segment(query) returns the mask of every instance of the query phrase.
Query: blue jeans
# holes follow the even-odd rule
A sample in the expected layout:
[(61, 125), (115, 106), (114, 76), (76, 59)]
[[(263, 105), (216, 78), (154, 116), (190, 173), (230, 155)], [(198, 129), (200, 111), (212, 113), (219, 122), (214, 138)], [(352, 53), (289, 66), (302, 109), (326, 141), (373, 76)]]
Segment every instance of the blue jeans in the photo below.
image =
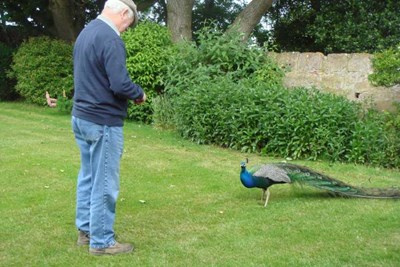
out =
[(115, 219), (115, 210), (119, 189), (120, 160), (123, 152), (123, 131), (122, 127), (111, 127), (97, 124), (77, 118), (72, 116), (72, 126), (81, 155), (81, 167), (78, 175), (77, 188), (77, 198), (76, 225), (79, 230), (90, 234), (90, 247), (95, 248), (105, 248), (115, 244), (114, 232), (113, 227)]

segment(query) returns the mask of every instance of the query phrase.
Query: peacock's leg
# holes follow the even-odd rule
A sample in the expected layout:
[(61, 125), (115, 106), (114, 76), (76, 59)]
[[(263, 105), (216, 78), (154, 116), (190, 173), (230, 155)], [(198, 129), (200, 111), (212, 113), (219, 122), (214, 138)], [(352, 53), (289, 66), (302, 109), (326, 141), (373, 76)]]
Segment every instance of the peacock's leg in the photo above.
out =
[(265, 208), (267, 206), (270, 194), (269, 187), (266, 191), (266, 198), (264, 206)]
[(261, 201), (264, 201), (266, 196), (266, 189), (262, 189), (262, 194)]

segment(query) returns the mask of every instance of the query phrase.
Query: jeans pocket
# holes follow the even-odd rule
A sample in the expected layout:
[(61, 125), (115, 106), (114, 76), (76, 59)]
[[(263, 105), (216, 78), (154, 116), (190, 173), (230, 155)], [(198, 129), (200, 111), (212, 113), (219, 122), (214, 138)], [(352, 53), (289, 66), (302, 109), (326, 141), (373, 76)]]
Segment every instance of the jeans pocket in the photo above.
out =
[(104, 132), (104, 127), (106, 126), (101, 125), (91, 122), (74, 117), (73, 118), (73, 130), (76, 136), (80, 135), (79, 136), (87, 142), (95, 142), (99, 140), (103, 136)]

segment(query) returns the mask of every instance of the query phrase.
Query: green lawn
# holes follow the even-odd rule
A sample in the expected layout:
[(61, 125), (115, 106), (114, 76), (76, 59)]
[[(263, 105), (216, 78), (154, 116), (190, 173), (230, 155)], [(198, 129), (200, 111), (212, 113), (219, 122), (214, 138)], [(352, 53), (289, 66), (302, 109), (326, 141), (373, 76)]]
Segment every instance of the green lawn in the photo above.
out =
[[(239, 181), (240, 161), (246, 157), (250, 157), (250, 165), (261, 162), (275, 162), (283, 159), (262, 157), (209, 146), (200, 146), (181, 139), (176, 134), (133, 123), (125, 123), (125, 153), (122, 160), (121, 189), (117, 208), (116, 231), (120, 241), (133, 242), (136, 248), (134, 253), (126, 255), (98, 257), (89, 255), (88, 248), (76, 246), (77, 232), (74, 225), (76, 176), (79, 168), (79, 155), (70, 126), (70, 116), (59, 114), (56, 110), (19, 103), (0, 103), (0, 266), (207, 266), (400, 266), (400, 200), (384, 200), (333, 198), (324, 192), (292, 185), (276, 185), (271, 188), (271, 198), (267, 208), (263, 208), (260, 198), (261, 190), (244, 188)], [(337, 163), (296, 161), (301, 164), (352, 184), (367, 187), (379, 187), (400, 186), (400, 171)]]

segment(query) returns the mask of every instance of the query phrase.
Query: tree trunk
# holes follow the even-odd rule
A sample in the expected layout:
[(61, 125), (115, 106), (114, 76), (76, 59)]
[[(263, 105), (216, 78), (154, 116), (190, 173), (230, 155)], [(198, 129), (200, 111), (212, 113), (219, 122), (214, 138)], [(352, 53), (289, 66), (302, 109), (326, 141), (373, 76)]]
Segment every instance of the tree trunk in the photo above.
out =
[(192, 11), (194, 3), (194, 0), (167, 0), (167, 17), (168, 19), (167, 24), (168, 28), (171, 32), (172, 40), (175, 43), (185, 40), (192, 40)]
[(262, 17), (269, 9), (272, 6), (273, 0), (252, 0), (247, 6), (237, 17), (233, 23), (228, 30), (228, 31), (236, 30), (243, 34), (243, 40), (247, 40), (257, 24), (259, 23)]
[(76, 39), (78, 32), (77, 34), (76, 28), (74, 24), (73, 7), (72, 0), (49, 0), (49, 9), (52, 15), (53, 20), (57, 37), (63, 40), (72, 42)]
[[(85, 24), (85, 16), (84, 18), (85, 6), (81, 2), (74, 0), (49, 0), (49, 9), (51, 13), (53, 19), (54, 25), (52, 31), (54, 35), (61, 39), (69, 42), (74, 41), (77, 37), (79, 33), (83, 28)], [(148, 8), (155, 3), (156, 0), (143, 0), (138, 2), (138, 12)], [(105, 0), (97, 0), (96, 3), (100, 13), (104, 6)]]

